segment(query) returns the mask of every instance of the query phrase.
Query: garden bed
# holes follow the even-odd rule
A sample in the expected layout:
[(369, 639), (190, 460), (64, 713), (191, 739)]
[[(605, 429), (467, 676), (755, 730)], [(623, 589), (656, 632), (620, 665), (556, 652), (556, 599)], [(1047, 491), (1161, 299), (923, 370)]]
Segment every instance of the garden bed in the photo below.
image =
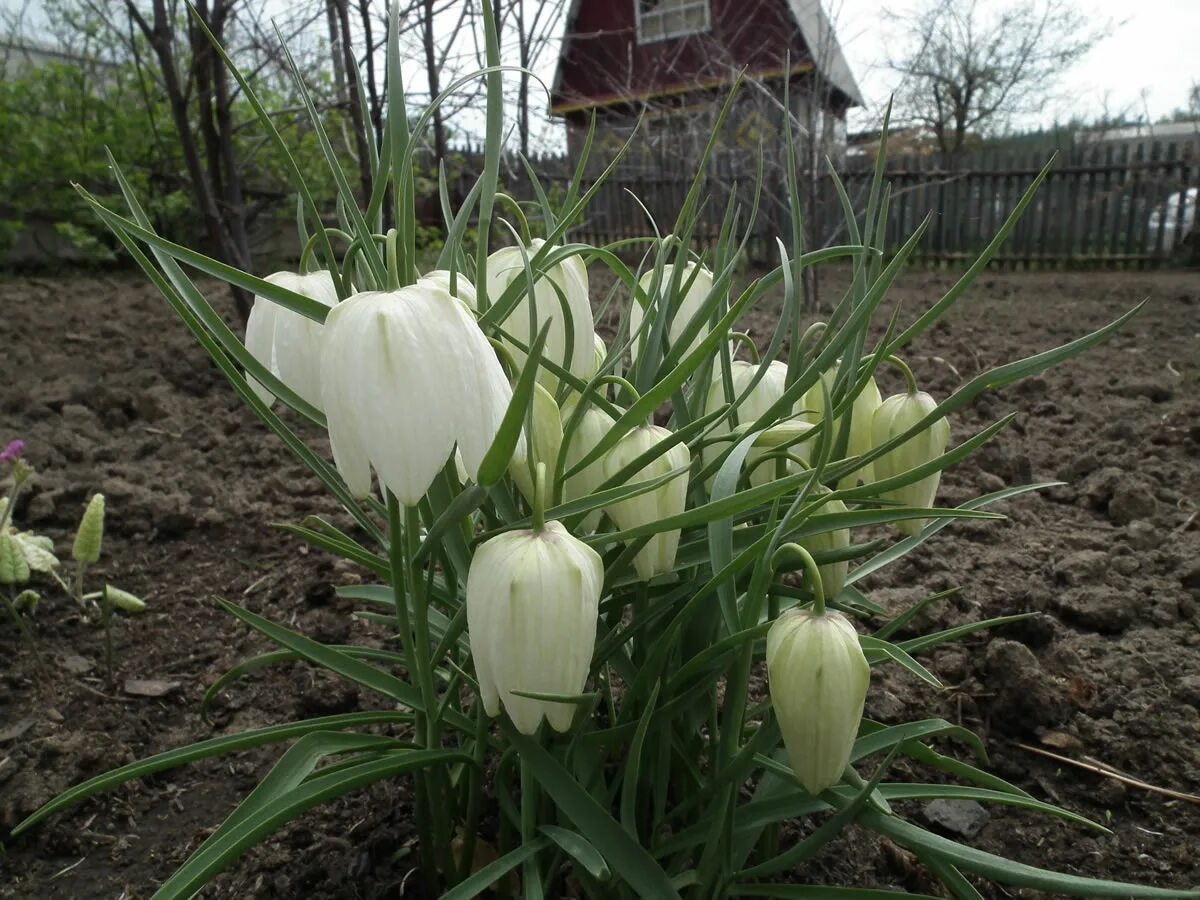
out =
[[(1061, 479), (1070, 484), (1003, 504), (1006, 522), (960, 521), (864, 585), (874, 599), (893, 610), (959, 584), (963, 589), (920, 621), (923, 630), (1009, 613), (1036, 612), (1037, 616), (922, 657), (948, 687), (936, 693), (895, 668), (875, 673), (866, 714), (887, 723), (940, 715), (981, 733), (995, 771), (1035, 795), (1111, 825), (1111, 837), (996, 806), (985, 821), (913, 805), (904, 811), (941, 829), (980, 829), (971, 843), (1039, 866), (1172, 887), (1200, 885), (1200, 804), (1094, 774), (1074, 764), (1098, 761), (1159, 789), (1200, 792), (1200, 279), (1182, 273), (984, 275), (957, 309), (914, 347), (909, 361), (925, 387), (939, 397), (991, 365), (1037, 352), (1098, 327), (1146, 296), (1152, 299), (1141, 315), (1106, 345), (1045, 375), (979, 400), (952, 420), (956, 440), (1016, 408), (1017, 420), (976, 458), (947, 474), (939, 500), (950, 505), (1013, 483)], [(350, 605), (332, 592), (365, 574), (304, 547), (269, 525), (333, 511), (332, 501), (237, 399), (154, 290), (132, 275), (0, 281), (6, 345), (0, 361), (0, 444), (19, 436), (40, 476), (19, 509), (18, 522), (51, 535), (63, 554), (90, 493), (102, 490), (110, 504), (104, 555), (95, 575), (146, 598), (146, 613), (117, 622), (120, 673), (114, 692), (104, 683), (101, 634), (64, 596), (48, 589), (34, 624), (46, 670), (41, 674), (7, 622), (0, 629), (0, 896), (44, 898), (146, 897), (253, 786), (279, 750), (251, 751), (168, 772), (88, 800), (13, 842), (5, 836), (17, 821), (71, 784), (128, 761), (213, 735), (309, 716), (380, 707), (382, 701), (300, 664), (253, 673), (217, 698), (209, 723), (199, 716), (199, 699), (215, 677), (266, 644), (214, 605), (220, 595), (325, 642), (383, 642), (383, 632), (349, 618)], [(303, 816), (218, 879), (205, 897), (354, 898), (412, 897), (411, 829), (404, 786), (385, 784)], [(934, 891), (920, 864), (905, 851), (854, 829), (810, 864), (806, 877), (834, 884)], [(950, 273), (910, 272), (893, 289), (909, 320), (950, 286)], [(151, 682), (149, 698), (126, 691), (126, 678)], [(1026, 896), (984, 887), (984, 896)]]

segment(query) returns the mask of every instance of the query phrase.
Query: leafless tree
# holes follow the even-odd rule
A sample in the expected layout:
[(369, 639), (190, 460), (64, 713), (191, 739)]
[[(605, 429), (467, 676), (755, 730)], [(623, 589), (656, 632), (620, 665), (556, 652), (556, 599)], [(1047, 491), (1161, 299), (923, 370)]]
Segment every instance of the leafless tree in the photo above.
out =
[(1022, 0), (987, 5), (975, 0), (927, 0), (912, 13), (888, 14), (899, 39), (886, 65), (903, 78), (895, 96), (898, 114), (931, 130), (943, 153), (960, 153), (972, 135), (999, 128), (1011, 117), (1041, 108), (1063, 73), (1080, 60), (1113, 28), (1111, 23), (1099, 24), (1072, 0)]

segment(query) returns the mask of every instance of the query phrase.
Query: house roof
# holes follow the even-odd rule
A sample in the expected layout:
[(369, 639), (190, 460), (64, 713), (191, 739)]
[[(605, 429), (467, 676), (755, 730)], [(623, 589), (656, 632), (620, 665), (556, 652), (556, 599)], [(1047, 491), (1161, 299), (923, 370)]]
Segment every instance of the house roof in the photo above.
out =
[[(582, 96), (564, 96), (564, 74), (577, 40), (605, 35), (593, 33), (582, 37), (576, 32), (580, 10), (585, 2), (627, 3), (631, 14), (634, 0), (570, 0), (564, 23), (564, 33), (552, 88), (552, 113), (561, 114), (628, 101), (643, 100), (731, 83), (733, 78), (689, 77), (630, 88), (622, 91), (584, 92)], [(792, 75), (811, 70), (815, 64), (827, 81), (853, 105), (866, 105), (821, 0), (762, 0), (763, 3), (777, 3), (785, 6), (811, 59), (791, 63)], [(786, 66), (747, 59), (749, 77), (768, 78), (780, 77), (788, 71)]]

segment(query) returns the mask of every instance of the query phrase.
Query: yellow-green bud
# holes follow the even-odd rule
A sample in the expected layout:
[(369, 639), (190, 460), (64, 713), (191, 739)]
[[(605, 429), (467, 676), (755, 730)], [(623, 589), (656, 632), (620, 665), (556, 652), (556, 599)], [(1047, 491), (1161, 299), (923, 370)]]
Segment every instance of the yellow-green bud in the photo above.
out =
[[(533, 454), (532, 464), (545, 463), (548, 483), (553, 476), (554, 468), (563, 437), (562, 423), (559, 409), (552, 394), (539, 384), (535, 384), (532, 403), (532, 435), (528, 445)], [(533, 502), (534, 488), (529, 459), (517, 455), (509, 465), (509, 471), (522, 494), (528, 501)]]
[[(950, 437), (950, 425), (943, 417), (893, 450), (876, 460), (874, 464), (874, 479), (878, 481), (896, 476), (931, 461), (944, 453)], [(875, 412), (872, 422), (872, 442), (876, 447), (910, 429), (936, 408), (937, 402), (926, 392), (918, 392), (894, 395), (886, 399)], [(882, 494), (882, 498), (910, 507), (927, 508), (934, 504), (941, 473), (936, 472), (908, 485)], [(902, 535), (916, 535), (926, 523), (925, 519), (907, 519), (894, 523)]]
[(755, 487), (770, 483), (778, 477), (779, 463), (785, 461), (784, 474), (794, 474), (801, 471), (802, 466), (792, 459), (783, 460), (783, 456), (776, 456), (765, 462), (759, 462), (765, 456), (781, 448), (786, 450), (779, 450), (808, 464), (811, 460), (812, 440), (802, 440), (803, 435), (812, 430), (816, 426), (800, 419), (789, 419), (763, 431), (755, 441), (745, 459), (745, 468), (750, 471), (750, 484)]
[[(683, 512), (685, 508), (688, 479), (687, 470), (691, 462), (690, 452), (684, 444), (678, 443), (656, 457), (623, 482), (629, 485), (658, 478), (681, 469), (682, 473), (651, 490), (610, 505), (606, 510), (620, 530), (626, 530), (654, 523)], [(604, 461), (604, 474), (606, 478), (614, 477), (627, 465), (673, 435), (661, 426), (650, 425), (636, 428), (620, 440), (607, 454)], [(654, 533), (634, 558), (634, 566), (639, 578), (646, 581), (672, 570), (680, 537), (680, 529)]]
[(110, 604), (124, 612), (134, 614), (143, 612), (146, 607), (145, 602), (133, 594), (106, 584), (103, 593)]
[(497, 716), (503, 706), (521, 734), (534, 734), (544, 716), (559, 733), (569, 730), (576, 708), (573, 704), (524, 697), (514, 692), (563, 695), (577, 695), (584, 689), (594, 649), (599, 602), (604, 576), (602, 559), (594, 550), (574, 537), (557, 521), (549, 521), (541, 532), (526, 530), (506, 532), (483, 543), (475, 552), (468, 574), (466, 593), (468, 634), (482, 702), (487, 715)]
[(782, 614), (768, 631), (766, 653), (770, 695), (792, 769), (806, 790), (814, 795), (840, 782), (858, 733), (870, 678), (870, 669), (852, 624), (839, 613), (830, 611), (820, 615), (808, 610), (792, 609)]
[(14, 606), (17, 611), (25, 615), (33, 614), (41, 598), (40, 594), (36, 591), (27, 589), (20, 592), (14, 600)]
[[(850, 529), (841, 528), (826, 532), (809, 535), (799, 538), (797, 542), (812, 554), (823, 552), (844, 550), (850, 546)], [(845, 560), (839, 561), (818, 566), (825, 597), (832, 600), (842, 591), (848, 572), (849, 562)], [(827, 501), (820, 507), (815, 510), (814, 515), (845, 513), (848, 507), (841, 500), (833, 499)], [(826, 488), (818, 488), (818, 493), (830, 493)]]
[(26, 583), (30, 577), (30, 568), (24, 554), (10, 531), (6, 530), (0, 532), (0, 584), (9, 585), (18, 585)]
[[(568, 471), (586, 457), (615, 425), (615, 420), (606, 412), (592, 404), (585, 410), (567, 443), (564, 462), (564, 471)], [(565, 502), (576, 500), (592, 495), (604, 481), (604, 459), (600, 458), (594, 461), (577, 473), (566, 478), (561, 493)], [(581, 524), (581, 529), (586, 532), (593, 532), (599, 526), (602, 510), (598, 509), (588, 514)], [(567, 400), (562, 410), (562, 420), (565, 430), (575, 413), (577, 399)]]
[(101, 494), (95, 494), (91, 499), (81, 519), (72, 550), (73, 559), (82, 564), (94, 564), (99, 560), (102, 544), (105, 510), (105, 497)]

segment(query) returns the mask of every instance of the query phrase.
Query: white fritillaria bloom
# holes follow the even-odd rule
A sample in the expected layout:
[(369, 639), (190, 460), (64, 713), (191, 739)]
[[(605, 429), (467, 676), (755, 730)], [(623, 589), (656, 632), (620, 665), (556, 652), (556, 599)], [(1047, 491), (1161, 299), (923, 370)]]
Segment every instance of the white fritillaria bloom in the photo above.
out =
[[(261, 296), (256, 296), (246, 324), (245, 345), (252, 356), (304, 400), (321, 409), (321, 385), (320, 352), (322, 329), (321, 324)], [(277, 272), (267, 276), (265, 280), (332, 308), (339, 302), (331, 274), (322, 270), (302, 275), (291, 272)], [(249, 377), (249, 385), (263, 403), (272, 404), (276, 398), (264, 386)]]
[[(468, 475), (474, 477), (496, 434), (513, 393), (493, 350), (465, 304), (429, 282), (392, 291), (359, 293), (333, 308), (326, 322), (321, 361), (323, 376), (322, 393), (335, 463), (355, 496), (364, 497), (370, 492), (370, 468), (374, 466), (381, 483), (408, 507), (418, 502), (457, 444)], [(524, 456), (523, 438), (516, 455)]]
[[(582, 414), (579, 422), (570, 436), (565, 450), (564, 471), (568, 471), (586, 457), (615, 425), (615, 420), (605, 411), (594, 405), (590, 405)], [(603, 457), (590, 463), (579, 472), (566, 478), (562, 490), (563, 499), (568, 502), (591, 496), (605, 480)], [(592, 532), (598, 527), (603, 511), (598, 509), (588, 514), (580, 526), (583, 531)], [(575, 414), (578, 398), (572, 398), (563, 406), (561, 418), (565, 431)]]
[(781, 466), (785, 474), (796, 474), (804, 467), (793, 459), (784, 460), (782, 456), (777, 455), (770, 460), (759, 462), (774, 451), (784, 452), (806, 464), (811, 462), (812, 441), (802, 437), (815, 428), (813, 424), (800, 419), (789, 419), (763, 431), (755, 441), (746, 457), (744, 466), (750, 473), (750, 486), (755, 487), (767, 484), (779, 478)]
[[(547, 321), (551, 322), (543, 353), (544, 357), (582, 379), (588, 379), (594, 370), (594, 336), (586, 266), (580, 256), (573, 256), (537, 275), (533, 286), (534, 328), (530, 328), (530, 301), (527, 285), (526, 259), (531, 260), (545, 242), (535, 238), (523, 252), (517, 247), (503, 248), (488, 256), (487, 289), (490, 302), (496, 303), (515, 280), (522, 285), (521, 299), (501, 324), (503, 330), (528, 347)], [(558, 378), (543, 368), (538, 377), (540, 382), (552, 391), (557, 386)], [(563, 299), (570, 315), (571, 341), (569, 346), (563, 306)], [(511, 350), (519, 365), (523, 365), (526, 354), (513, 345)]]
[[(798, 539), (798, 543), (812, 554), (824, 551), (833, 551), (844, 550), (850, 546), (850, 531), (844, 527), (830, 531), (804, 536)], [(835, 598), (841, 591), (845, 585), (849, 564), (847, 560), (819, 565), (819, 572), (826, 597)], [(821, 515), (848, 512), (843, 500), (833, 499), (827, 501), (815, 510), (813, 515)], [(830, 493), (828, 489), (821, 486), (816, 491), (817, 495)]]
[(418, 284), (430, 284), (445, 290), (464, 302), (472, 310), (478, 310), (477, 293), (475, 287), (461, 272), (455, 273), (454, 291), (451, 290), (451, 271), (438, 269), (431, 271), (418, 279)]
[[(656, 488), (610, 505), (606, 510), (619, 529), (626, 530), (654, 523), (683, 512), (685, 508), (688, 476), (685, 471)], [(659, 426), (649, 425), (634, 429), (617, 443), (604, 458), (604, 479), (615, 477), (625, 466), (672, 436), (671, 432)], [(680, 537), (680, 529), (655, 532), (634, 558), (634, 566), (639, 578), (646, 581), (672, 570)], [(678, 443), (659, 455), (623, 482), (630, 485), (664, 476), (670, 472), (688, 468), (691, 461), (690, 453), (685, 444)]]
[[(865, 455), (872, 447), (872, 420), (875, 412), (881, 404), (881, 395), (874, 377), (871, 377), (851, 405), (849, 430), (846, 451), (848, 457)], [(802, 407), (809, 411), (810, 420), (816, 423), (825, 418), (824, 397), (820, 381), (805, 393), (801, 401)], [(846, 488), (855, 486), (859, 481), (868, 482), (873, 480), (873, 468), (870, 462), (841, 479), (839, 487)], [(836, 417), (830, 426), (829, 439), (836, 440), (840, 433), (842, 417)], [(830, 368), (821, 378), (830, 389), (836, 373), (836, 368)]]
[[(563, 427), (559, 408), (552, 394), (540, 385), (535, 384), (532, 402), (532, 435), (527, 435), (527, 447), (532, 450), (532, 462), (535, 467), (538, 462), (545, 464), (547, 488), (553, 487), (549, 482), (553, 478), (554, 468), (563, 438)], [(509, 471), (522, 494), (531, 503), (534, 498), (534, 485), (529, 458), (526, 454), (521, 458), (514, 457), (509, 466)]]
[[(747, 426), (752, 424), (772, 406), (784, 393), (787, 374), (787, 365), (778, 361), (771, 361), (761, 379), (737, 409), (736, 416), (739, 425)], [(733, 389), (733, 400), (739, 397), (747, 390), (761, 365), (741, 360), (733, 360), (731, 371)], [(726, 395), (723, 377), (719, 365), (714, 373), (705, 404), (705, 415), (711, 414), (721, 406), (732, 401)], [(720, 442), (704, 446), (701, 459), (705, 466), (728, 449), (728, 442)], [(711, 429), (709, 438), (717, 438), (729, 434), (733, 431), (728, 418), (724, 418)]]
[[(874, 462), (874, 481), (887, 479), (929, 462), (944, 453), (950, 437), (950, 425), (943, 417)], [(918, 391), (914, 393), (897, 394), (886, 399), (875, 412), (872, 421), (872, 443), (876, 447), (910, 429), (936, 408), (937, 403), (928, 393)], [(910, 507), (931, 507), (935, 500), (941, 472), (936, 472), (908, 485), (882, 493), (880, 497)], [(909, 536), (916, 535), (927, 522), (923, 519), (907, 519), (893, 523), (902, 534)]]
[[(668, 349), (678, 342), (684, 330), (699, 311), (712, 289), (714, 275), (707, 268), (694, 263), (686, 263), (679, 281), (679, 290), (685, 291), (676, 311), (667, 336)], [(656, 316), (665, 316), (667, 312), (665, 297), (671, 288), (676, 266), (667, 263), (663, 267), (656, 306)], [(635, 301), (631, 306), (629, 321), (629, 334), (636, 334), (641, 327), (646, 311), (641, 304)], [(645, 334), (638, 337), (631, 349), (635, 363), (643, 348), (654, 325), (647, 325)], [(639, 281), (639, 287), (648, 294), (653, 283), (654, 271), (650, 270), (642, 275)], [(689, 346), (687, 352), (694, 350), (711, 329), (705, 322)]]
[(576, 708), (571, 704), (522, 697), (512, 692), (566, 695), (579, 694), (584, 688), (594, 648), (599, 601), (604, 575), (601, 557), (584, 543), (571, 536), (559, 522), (550, 521), (542, 531), (523, 530), (503, 533), (481, 544), (474, 554), (468, 574), (466, 597), (469, 639), (484, 709), (492, 717), (504, 708), (521, 734), (534, 734), (544, 716), (559, 733), (569, 729)]
[(852, 624), (839, 613), (792, 609), (783, 613), (768, 631), (766, 654), (770, 695), (792, 769), (806, 790), (814, 795), (840, 782), (858, 732), (870, 678), (870, 669)]

